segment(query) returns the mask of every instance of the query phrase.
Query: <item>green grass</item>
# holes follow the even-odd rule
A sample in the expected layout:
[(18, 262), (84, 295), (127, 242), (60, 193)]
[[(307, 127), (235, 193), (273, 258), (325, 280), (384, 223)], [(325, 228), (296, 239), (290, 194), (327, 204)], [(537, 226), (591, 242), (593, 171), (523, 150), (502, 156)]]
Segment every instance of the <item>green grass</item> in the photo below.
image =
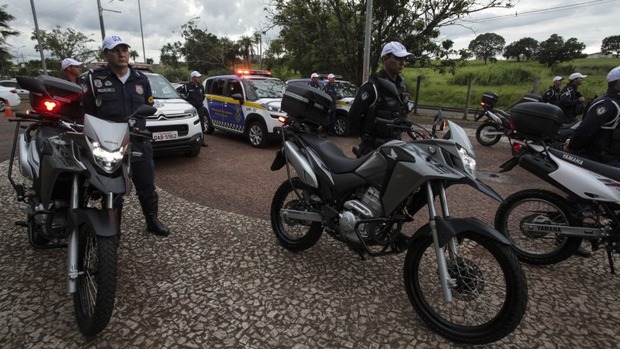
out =
[(557, 75), (562, 75), (565, 79), (562, 88), (566, 83), (570, 74), (574, 72), (579, 72), (588, 76), (581, 85), (580, 90), (588, 100), (605, 93), (607, 89), (606, 74), (614, 67), (620, 65), (620, 59), (614, 58), (603, 58), (599, 59), (580, 59), (550, 68), (533, 61), (518, 62), (514, 61), (499, 61), (485, 65), (483, 61), (469, 61), (466, 66), (458, 68), (455, 75), (447, 74), (440, 74), (429, 68), (407, 67), (403, 73), (413, 97), (419, 75), (421, 79), (418, 103), (422, 105), (432, 105), (464, 108), (467, 100), (467, 82), (470, 77), (473, 82), (470, 102), (470, 106), (476, 107), (483, 93), (488, 91), (497, 93), (500, 97), (498, 103), (498, 108), (506, 108), (522, 98), (525, 94), (533, 92), (540, 94), (551, 85), (552, 78)]

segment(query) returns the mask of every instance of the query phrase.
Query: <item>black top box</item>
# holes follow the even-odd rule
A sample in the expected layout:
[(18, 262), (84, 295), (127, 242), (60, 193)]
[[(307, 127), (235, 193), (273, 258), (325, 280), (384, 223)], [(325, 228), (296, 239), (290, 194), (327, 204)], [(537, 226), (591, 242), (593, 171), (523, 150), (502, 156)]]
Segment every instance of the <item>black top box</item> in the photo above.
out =
[(524, 102), (518, 104), (512, 108), (510, 115), (510, 123), (512, 128), (520, 135), (528, 138), (545, 140), (555, 138), (561, 125), (561, 120), (564, 114), (560, 108), (552, 104), (537, 102)]
[(496, 93), (490, 92), (484, 92), (482, 96), (482, 102), (484, 102), (486, 104), (492, 106), (490, 107), (495, 107), (497, 103), (499, 97)]
[[(81, 103), (82, 97), (82, 87), (75, 83), (62, 79), (45, 75), (41, 75), (36, 78), (46, 87), (46, 89), (52, 97), (52, 99), (60, 103), (60, 109), (56, 113), (78, 122), (83, 122), (84, 111)], [(31, 107), (38, 112), (45, 112), (43, 104), (44, 101), (50, 97), (46, 96), (42, 96), (31, 93), (30, 100)]]
[(283, 111), (287, 113), (289, 118), (293, 118), (302, 122), (315, 124), (320, 126), (324, 126), (328, 124), (328, 116), (331, 106), (334, 102), (330, 96), (324, 92), (312, 86), (299, 84), (287, 85), (281, 105)]

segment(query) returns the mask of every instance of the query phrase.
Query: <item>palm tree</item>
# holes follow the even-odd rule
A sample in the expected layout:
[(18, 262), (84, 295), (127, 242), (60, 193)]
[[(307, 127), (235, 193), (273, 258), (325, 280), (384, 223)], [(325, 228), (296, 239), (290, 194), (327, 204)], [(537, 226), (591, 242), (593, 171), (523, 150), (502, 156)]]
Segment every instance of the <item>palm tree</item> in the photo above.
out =
[(136, 62), (136, 58), (140, 56), (139, 55), (137, 51), (135, 50), (130, 50), (129, 54), (130, 58), (132, 58), (134, 62), (135, 64)]
[(250, 55), (254, 55), (254, 50), (253, 46), (255, 41), (254, 42), (254, 38), (247, 36), (242, 36), (238, 41), (237, 43), (239, 44), (243, 58), (249, 68), (250, 65)]

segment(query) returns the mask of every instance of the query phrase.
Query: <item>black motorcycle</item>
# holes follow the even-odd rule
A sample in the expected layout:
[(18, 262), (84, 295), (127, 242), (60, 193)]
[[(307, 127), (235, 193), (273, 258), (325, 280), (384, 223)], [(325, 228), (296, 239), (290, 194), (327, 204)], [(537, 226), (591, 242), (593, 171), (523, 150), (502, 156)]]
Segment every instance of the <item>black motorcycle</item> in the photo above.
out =
[[(136, 115), (144, 117), (154, 114), (156, 108), (149, 106), (142, 107), (124, 123), (109, 122), (84, 113), (80, 104), (82, 90), (79, 85), (56, 78), (42, 75), (36, 78), (18, 77), (17, 82), (30, 92), (31, 111), (16, 113), (16, 118), (8, 120), (16, 123), (8, 173), (8, 177), (17, 195), (17, 200), (23, 203), (27, 219), (16, 223), (26, 228), (29, 241), (32, 247), (40, 249), (67, 247), (67, 291), (73, 295), (76, 321), (81, 332), (87, 336), (94, 336), (106, 327), (111, 317), (115, 302), (117, 270), (117, 251), (120, 223), (118, 203), (130, 191), (129, 168), (131, 152), (130, 145), (130, 128), (134, 124)], [(24, 182), (18, 185), (13, 169), (17, 148), (19, 168)], [(133, 133), (137, 137), (148, 136), (140, 133)]]

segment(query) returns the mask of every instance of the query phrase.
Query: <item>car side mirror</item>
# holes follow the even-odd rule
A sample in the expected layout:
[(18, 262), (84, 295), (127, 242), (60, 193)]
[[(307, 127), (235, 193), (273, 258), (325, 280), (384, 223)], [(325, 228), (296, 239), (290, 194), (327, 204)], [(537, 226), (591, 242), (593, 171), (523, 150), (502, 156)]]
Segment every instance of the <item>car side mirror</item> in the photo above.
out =
[(241, 103), (243, 103), (244, 99), (242, 94), (240, 93), (236, 93), (232, 95), (231, 94), (231, 99), (232, 98), (240, 102)]

